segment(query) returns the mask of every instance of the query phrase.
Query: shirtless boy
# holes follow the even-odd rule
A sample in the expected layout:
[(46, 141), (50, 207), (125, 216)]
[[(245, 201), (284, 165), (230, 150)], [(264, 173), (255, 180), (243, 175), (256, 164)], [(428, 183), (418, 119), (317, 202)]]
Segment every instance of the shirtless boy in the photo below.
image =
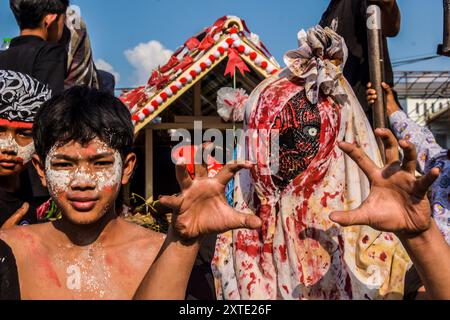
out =
[[(166, 239), (161, 235), (126, 222), (117, 216), (115, 203), (122, 185), (127, 184), (132, 176), (137, 156), (131, 152), (134, 135), (130, 112), (119, 100), (107, 94), (91, 89), (75, 87), (52, 99), (41, 108), (36, 118), (33, 134), (36, 150), (33, 162), (44, 186), (48, 188), (53, 199), (63, 213), (63, 218), (57, 222), (12, 229), (0, 232), (0, 238), (9, 248), (9, 269), (17, 267), (17, 273), (13, 269), (6, 273), (11, 277), (17, 274), (20, 286), (20, 294), (17, 298), (29, 300), (42, 299), (56, 300), (85, 299), (183, 299), (191, 270), (203, 235), (243, 227), (260, 228), (260, 219), (242, 215), (227, 206), (223, 193), (228, 180), (241, 168), (249, 168), (250, 165), (229, 165), (215, 179), (207, 179), (204, 166), (197, 166), (196, 177), (193, 181), (182, 164), (176, 168), (184, 198), (175, 215), (173, 226)], [(162, 200), (171, 205), (177, 200), (169, 197)], [(10, 282), (18, 279), (3, 279)]]

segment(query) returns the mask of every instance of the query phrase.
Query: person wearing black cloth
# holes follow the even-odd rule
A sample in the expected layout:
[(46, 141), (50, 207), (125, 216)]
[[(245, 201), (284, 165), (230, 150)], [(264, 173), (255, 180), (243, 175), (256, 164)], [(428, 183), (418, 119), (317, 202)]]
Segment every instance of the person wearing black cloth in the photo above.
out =
[(371, 120), (372, 116), (366, 98), (367, 85), (370, 81), (370, 76), (368, 56), (367, 21), (366, 12), (368, 5), (373, 4), (378, 4), (382, 11), (382, 27), (383, 31), (385, 82), (392, 86), (394, 85), (393, 72), (388, 50), (388, 46), (386, 37), (394, 37), (399, 33), (401, 24), (401, 14), (398, 6), (396, 0), (331, 0), (328, 8), (322, 17), (320, 24), (323, 27), (329, 27), (335, 29), (337, 33), (345, 39), (349, 52), (348, 59), (344, 71), (344, 75), (352, 87), (363, 108)]
[[(67, 72), (67, 52), (64, 46), (58, 43), (62, 36), (65, 19), (65, 13), (69, 4), (69, 0), (10, 0), (10, 6), (20, 29), (20, 36), (13, 39), (8, 50), (0, 52), (0, 69), (5, 70), (10, 70), (29, 75), (41, 82), (48, 85), (54, 94), (64, 91), (64, 83)], [(33, 196), (38, 204), (45, 202), (49, 197), (47, 190), (42, 187), (34, 167), (30, 166), (28, 170), (28, 175), (23, 175), (24, 179), (21, 184), (30, 184)]]
[(5, 301), (20, 300), (20, 287), (17, 267), (16, 263), (15, 258), (11, 249), (6, 243), (0, 240), (0, 301)]
[(43, 103), (51, 98), (51, 91), (48, 86), (27, 75), (7, 70), (0, 70), (0, 227), (11, 227), (15, 225), (26, 225), (36, 223), (36, 208), (33, 203), (31, 193), (30, 186), (22, 183), (21, 176), (27, 168), (34, 153), (34, 145), (32, 137), (32, 129), (35, 115)]
[(10, 70), (27, 74), (45, 84), (48, 84), (53, 93), (56, 94), (64, 90), (64, 81), (66, 77), (67, 67), (67, 52), (63, 46), (58, 43), (62, 36), (64, 26), (66, 9), (69, 5), (69, 0), (10, 0), (10, 6), (12, 11), (21, 30), (20, 36), (12, 39), (9, 49), (0, 53), (0, 69), (6, 70)]

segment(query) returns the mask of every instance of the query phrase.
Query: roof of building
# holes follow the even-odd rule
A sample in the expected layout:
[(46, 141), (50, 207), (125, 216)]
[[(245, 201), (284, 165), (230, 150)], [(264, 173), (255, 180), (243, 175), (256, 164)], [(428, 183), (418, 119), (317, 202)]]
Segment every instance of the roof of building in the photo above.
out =
[(401, 99), (408, 98), (423, 99), (427, 99), (450, 98), (450, 71), (397, 71), (395, 74), (395, 88)]
[(211, 26), (191, 38), (173, 54), (167, 64), (153, 70), (146, 86), (140, 87), (122, 94), (121, 99), (130, 109), (137, 133), (144, 128), (175, 101), (219, 65), (223, 61), (228, 58), (228, 65), (224, 73), (234, 73), (234, 68), (241, 66), (243, 61), (264, 77), (269, 77), (281, 68), (275, 59), (266, 48), (257, 35), (250, 32), (243, 19), (232, 16), (226, 16), (219, 19)]

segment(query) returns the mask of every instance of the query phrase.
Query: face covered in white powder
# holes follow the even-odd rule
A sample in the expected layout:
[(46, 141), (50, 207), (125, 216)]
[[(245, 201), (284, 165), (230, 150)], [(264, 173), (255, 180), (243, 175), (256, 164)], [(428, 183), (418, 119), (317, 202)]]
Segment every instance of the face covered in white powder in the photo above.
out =
[(5, 124), (0, 124), (0, 177), (3, 176), (17, 175), (24, 171), (27, 165), (30, 161), (35, 151), (32, 135), (32, 131), (31, 126), (24, 124), (23, 126), (17, 125), (14, 126)]
[(43, 182), (48, 188), (52, 197), (62, 210), (64, 217), (73, 223), (85, 225), (95, 223), (114, 207), (121, 185), (127, 182), (129, 177), (125, 177), (122, 158), (119, 152), (111, 148), (97, 138), (84, 145), (73, 141), (62, 146), (55, 145), (47, 156), (45, 163), (45, 173), (41, 175)]

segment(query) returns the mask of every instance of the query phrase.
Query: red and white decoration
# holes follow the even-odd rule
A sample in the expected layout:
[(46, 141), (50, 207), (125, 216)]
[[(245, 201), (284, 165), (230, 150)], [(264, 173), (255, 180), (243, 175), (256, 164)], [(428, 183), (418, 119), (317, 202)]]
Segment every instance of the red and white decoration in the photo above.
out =
[[(246, 30), (241, 32), (235, 27), (224, 30), (228, 17), (222, 17), (214, 25), (206, 30), (207, 34), (201, 43), (195, 38), (190, 38), (183, 48), (177, 51), (166, 65), (153, 72), (149, 85), (152, 83), (156, 87), (160, 86), (159, 90), (148, 90), (148, 86), (138, 88), (121, 96), (121, 100), (129, 106), (134, 124), (139, 124), (156, 113), (160, 108), (179, 96), (180, 91), (191, 84), (198, 78), (203, 76), (217, 61), (225, 56), (229, 58), (226, 74), (234, 75), (237, 68), (242, 74), (250, 70), (240, 56), (246, 56), (247, 60), (266, 72), (268, 77), (278, 71), (278, 67), (267, 54), (263, 54), (264, 50), (255, 50), (246, 42), (255, 44), (245, 34)], [(146, 91), (157, 92), (149, 97)], [(214, 38), (218, 38), (218, 43), (214, 46)], [(203, 51), (203, 55), (198, 55), (198, 51)], [(200, 58), (195, 62), (194, 55)], [(179, 56), (184, 53), (181, 62)], [(166, 71), (163, 75), (161, 71)]]

